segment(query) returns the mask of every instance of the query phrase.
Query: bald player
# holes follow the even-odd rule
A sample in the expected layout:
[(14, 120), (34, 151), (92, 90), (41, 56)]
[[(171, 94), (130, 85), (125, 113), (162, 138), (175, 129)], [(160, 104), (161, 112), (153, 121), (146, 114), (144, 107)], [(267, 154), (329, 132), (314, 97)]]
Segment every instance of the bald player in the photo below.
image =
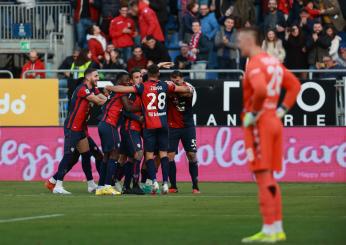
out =
[[(273, 175), (273, 171), (281, 171), (282, 167), (282, 133), (283, 127), (281, 119), (288, 110), (294, 105), (297, 96), (300, 90), (300, 84), (297, 78), (289, 71), (275, 58), (267, 54), (261, 49), (258, 29), (250, 27), (240, 30), (237, 38), (239, 47), (243, 56), (248, 57), (248, 61), (243, 82), (243, 111), (242, 118), (245, 137), (245, 144), (250, 170), (255, 176), (258, 189), (259, 204), (263, 222), (262, 230), (254, 235), (243, 239), (243, 243), (261, 242), (264, 243), (272, 243), (286, 240), (286, 235), (283, 229), (282, 220), (282, 208), (280, 188)], [(287, 90), (282, 103), (278, 106), (280, 94), (282, 89)]]

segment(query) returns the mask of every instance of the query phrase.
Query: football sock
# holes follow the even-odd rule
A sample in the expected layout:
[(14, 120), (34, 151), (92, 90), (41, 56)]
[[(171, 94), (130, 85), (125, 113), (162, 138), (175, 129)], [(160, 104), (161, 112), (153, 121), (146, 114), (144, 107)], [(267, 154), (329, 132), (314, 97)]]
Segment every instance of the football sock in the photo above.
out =
[(92, 172), (91, 167), (91, 162), (90, 160), (91, 156), (90, 151), (88, 151), (81, 154), (82, 156), (82, 168), (85, 175), (87, 179), (87, 181), (92, 180), (93, 180)]
[[(63, 176), (62, 178), (64, 178), (64, 177), (73, 167), (78, 161), (80, 155), (78, 151), (74, 151), (76, 152), (69, 154), (72, 155), (71, 158), (70, 162), (67, 165), (66, 171)], [(53, 176), (53, 177), (56, 181), (58, 177), (58, 170)]]
[(65, 175), (68, 171), (68, 167), (71, 162), (72, 160), (73, 162), (73, 154), (64, 154), (63, 158), (62, 159), (59, 164), (58, 171), (56, 176), (55, 179), (58, 180), (62, 181)]
[(281, 220), (277, 221), (274, 222), (274, 227), (275, 233), (283, 232), (283, 224)]
[(141, 161), (139, 160), (134, 160), (135, 162), (133, 166), (133, 185), (138, 185), (139, 181), (140, 165)]
[(98, 184), (100, 186), (104, 186), (105, 184), (105, 180), (107, 172), (107, 164), (106, 162), (102, 162), (100, 168), (100, 176)]
[(95, 157), (95, 162), (97, 173), (98, 171), (99, 177), (101, 174), (101, 169), (103, 164), (103, 160), (101, 159), (96, 159)]
[(112, 183), (112, 179), (116, 172), (118, 163), (117, 162), (116, 160), (110, 159), (109, 159), (107, 163), (107, 171), (105, 181), (105, 185), (111, 185)]
[(148, 174), (148, 176), (152, 181), (156, 181), (156, 171), (155, 164), (153, 159), (150, 159), (146, 161), (147, 170)]
[(124, 187), (127, 189), (131, 188), (130, 187), (132, 177), (133, 173), (133, 169), (134, 163), (129, 161), (125, 163), (124, 168), (124, 176), (125, 174)]
[(176, 183), (176, 164), (174, 160), (169, 162), (169, 176), (171, 187), (176, 189), (177, 188)]
[(262, 230), (261, 231), (266, 234), (270, 235), (274, 233), (275, 233), (274, 225), (269, 225), (265, 224), (262, 226)]
[(166, 183), (168, 182), (169, 168), (169, 162), (168, 157), (165, 157), (161, 158), (161, 168), (162, 172), (163, 182)]
[(277, 190), (275, 186), (275, 183), (270, 173), (268, 172), (258, 172), (260, 173), (256, 173), (256, 178), (259, 191), (259, 200), (260, 210), (262, 217), (264, 226), (265, 225), (271, 225), (274, 223), (276, 214), (275, 196), (277, 195)]
[(193, 189), (199, 189), (198, 186), (198, 163), (196, 162), (189, 162), (189, 171), (191, 178), (193, 186)]
[(148, 174), (147, 170), (142, 168), (141, 171), (141, 183), (146, 183), (147, 177), (148, 179)]
[(53, 184), (56, 184), (56, 178), (55, 180), (54, 176), (50, 178), (49, 177), (49, 182)]
[(278, 184), (274, 178), (276, 189), (275, 204), (276, 210), (275, 221), (282, 221), (283, 217), (282, 216), (282, 200), (281, 189), (279, 185)]
[(117, 169), (118, 167), (117, 174), (116, 176), (118, 181), (121, 181), (124, 176), (124, 164), (122, 164), (118, 163)]
[(55, 187), (60, 188), (64, 187), (63, 186), (63, 181), (59, 180), (57, 180), (56, 185)]

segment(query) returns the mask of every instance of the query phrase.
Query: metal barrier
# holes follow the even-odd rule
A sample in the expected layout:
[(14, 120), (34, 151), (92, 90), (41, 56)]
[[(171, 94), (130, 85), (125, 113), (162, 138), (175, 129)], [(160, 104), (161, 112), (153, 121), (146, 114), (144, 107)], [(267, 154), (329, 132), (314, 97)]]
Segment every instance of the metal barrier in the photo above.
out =
[[(61, 69), (46, 69), (42, 70), (28, 70), (23, 73), (23, 78), (25, 79), (29, 73), (58, 73), (56, 74), (63, 73), (76, 73), (83, 72), (83, 70), (79, 70)], [(118, 70), (113, 70), (99, 69), (98, 71), (102, 73), (115, 73), (126, 72), (128, 71), (120, 69)]]
[(32, 35), (30, 39), (39, 40), (43, 40), (47, 39), (50, 32), (58, 31), (62, 31), (63, 25), (63, 20), (64, 16), (71, 16), (72, 14), (71, 4), (68, 1), (60, 3), (39, 3), (35, 4), (32, 8), (25, 7), (27, 6), (10, 3), (0, 3), (0, 39), (5, 40), (17, 39), (17, 37), (14, 37), (12, 32), (13, 24), (31, 24), (31, 29)]
[(14, 78), (13, 73), (7, 70), (0, 70), (0, 74), (7, 74), (11, 77), (9, 78), (12, 79)]

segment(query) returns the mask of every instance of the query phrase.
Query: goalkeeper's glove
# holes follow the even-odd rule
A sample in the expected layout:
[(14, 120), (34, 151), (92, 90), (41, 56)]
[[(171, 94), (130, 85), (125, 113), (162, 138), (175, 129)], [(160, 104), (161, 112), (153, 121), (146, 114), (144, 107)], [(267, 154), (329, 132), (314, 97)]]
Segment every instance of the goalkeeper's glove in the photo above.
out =
[(255, 124), (257, 116), (257, 113), (253, 112), (247, 112), (244, 117), (243, 120), (243, 126), (246, 128), (254, 124)]
[(281, 119), (282, 119), (287, 112), (288, 110), (285, 106), (281, 105), (277, 108), (276, 113), (277, 117)]

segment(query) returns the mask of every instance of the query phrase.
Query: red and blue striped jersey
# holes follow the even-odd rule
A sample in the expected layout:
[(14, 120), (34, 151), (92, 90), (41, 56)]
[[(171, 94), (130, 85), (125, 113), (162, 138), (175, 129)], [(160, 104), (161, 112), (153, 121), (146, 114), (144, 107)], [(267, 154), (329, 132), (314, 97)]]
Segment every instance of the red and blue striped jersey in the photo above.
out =
[[(192, 96), (190, 97), (185, 97), (178, 95), (180, 94), (173, 93), (175, 94), (170, 94), (168, 98), (168, 124), (170, 128), (183, 128), (194, 127), (195, 125), (193, 117), (192, 102)], [(191, 85), (185, 82), (184, 82), (182, 86), (188, 86), (192, 87)]]
[(101, 121), (104, 121), (110, 124), (115, 127), (117, 127), (119, 119), (122, 117), (123, 105), (122, 100), (121, 102), (121, 97), (125, 95), (126, 94), (120, 93), (112, 93), (110, 96), (110, 98), (106, 104), (103, 108), (103, 112)]
[(145, 120), (145, 128), (150, 129), (154, 129), (159, 128), (168, 127), (167, 120), (167, 94), (175, 91), (175, 85), (172, 83), (166, 83), (166, 82), (150, 80), (140, 84), (134, 86), (136, 93), (140, 95), (142, 103), (142, 110)]
[(86, 98), (92, 94), (96, 95), (100, 93), (97, 87), (89, 89), (86, 83), (83, 83), (76, 88), (72, 96), (71, 100), (70, 111), (66, 119), (67, 124), (65, 122), (66, 128), (67, 128), (73, 131), (84, 131), (87, 126), (87, 122), (92, 104), (92, 103)]
[[(128, 117), (126, 117), (125, 126), (126, 124), (126, 130), (132, 130), (140, 132), (142, 129), (142, 124), (138, 121), (132, 118)], [(137, 95), (133, 93), (130, 93), (128, 97), (131, 104), (135, 107), (141, 107), (142, 105), (141, 98)], [(139, 117), (142, 116), (142, 112), (135, 112), (132, 114), (134, 114)]]

